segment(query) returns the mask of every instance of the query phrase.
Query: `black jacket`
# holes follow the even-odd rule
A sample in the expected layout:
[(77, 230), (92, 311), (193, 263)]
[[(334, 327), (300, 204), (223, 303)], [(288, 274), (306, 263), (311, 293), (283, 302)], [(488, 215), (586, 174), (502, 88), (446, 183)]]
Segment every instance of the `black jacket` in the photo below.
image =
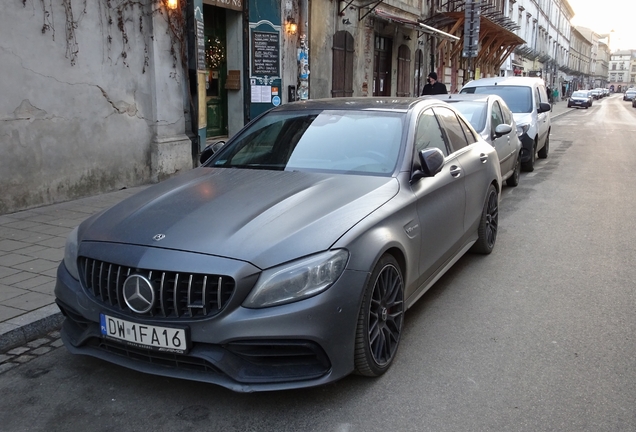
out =
[(423, 89), (422, 95), (448, 94), (446, 87), (443, 83), (436, 81), (433, 85), (429, 84), (426, 84)]

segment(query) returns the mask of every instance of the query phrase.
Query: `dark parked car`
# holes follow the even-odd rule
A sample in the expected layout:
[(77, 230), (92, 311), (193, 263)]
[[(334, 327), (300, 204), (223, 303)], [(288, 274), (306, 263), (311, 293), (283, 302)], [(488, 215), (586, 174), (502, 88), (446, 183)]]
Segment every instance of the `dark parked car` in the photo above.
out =
[(568, 108), (574, 107), (578, 107), (589, 108), (592, 104), (589, 95), (587, 91), (574, 91), (568, 101)]
[(488, 254), (496, 244), (501, 177), (497, 154), (451, 106), (439, 100), (402, 98), (337, 98), (280, 105), (249, 124), (195, 170), (153, 186), (103, 212), (87, 219), (68, 236), (64, 259), (58, 269), (55, 296), (65, 318), (60, 335), (71, 353), (86, 354), (142, 372), (214, 383), (241, 392), (308, 387), (335, 381), (353, 372), (368, 376), (379, 376), (389, 368), (396, 355), (406, 312), (467, 250)]
[(502, 177), (502, 181), (506, 181), (508, 186), (517, 186), (520, 178), (521, 164), (521, 142), (517, 134), (517, 128), (512, 113), (502, 98), (496, 95), (480, 94), (451, 94), (449, 95), (433, 96), (450, 104), (464, 116), (485, 141), (489, 142), (496, 150), (499, 158)]

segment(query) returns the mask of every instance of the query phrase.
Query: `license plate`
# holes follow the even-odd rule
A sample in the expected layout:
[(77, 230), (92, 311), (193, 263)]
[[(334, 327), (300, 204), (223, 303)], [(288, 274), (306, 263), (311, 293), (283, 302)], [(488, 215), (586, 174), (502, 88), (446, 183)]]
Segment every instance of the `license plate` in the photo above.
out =
[(105, 337), (114, 339), (125, 342), (130, 345), (139, 348), (150, 349), (163, 352), (176, 353), (182, 354), (186, 353), (189, 347), (188, 335), (185, 328), (177, 328), (157, 326), (137, 323), (105, 315), (100, 313), (100, 322), (101, 334)]

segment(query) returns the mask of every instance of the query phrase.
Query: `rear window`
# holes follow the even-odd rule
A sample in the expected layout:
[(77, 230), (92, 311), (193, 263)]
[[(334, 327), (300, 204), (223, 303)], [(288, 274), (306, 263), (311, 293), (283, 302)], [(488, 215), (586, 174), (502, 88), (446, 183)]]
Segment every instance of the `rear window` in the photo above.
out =
[(486, 102), (466, 101), (458, 101), (448, 100), (445, 102), (451, 103), (453, 107), (462, 114), (465, 119), (467, 119), (476, 131), (480, 131), (484, 130), (486, 122), (487, 106)]
[(477, 94), (494, 94), (500, 96), (506, 103), (513, 113), (525, 113), (532, 112), (533, 108), (532, 97), (532, 91), (531, 87), (519, 86), (509, 86), (497, 85), (495, 86), (464, 87), (461, 91), (461, 93)]

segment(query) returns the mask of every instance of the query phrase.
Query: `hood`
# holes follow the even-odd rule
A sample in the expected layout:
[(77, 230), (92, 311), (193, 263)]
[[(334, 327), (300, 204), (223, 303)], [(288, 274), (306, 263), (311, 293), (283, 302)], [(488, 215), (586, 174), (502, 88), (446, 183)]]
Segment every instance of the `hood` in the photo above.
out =
[[(180, 176), (151, 187), (127, 199), (84, 223), (80, 230), (80, 241), (97, 241), (121, 243), (196, 252), (246, 261), (260, 268), (265, 268), (328, 248), (349, 229), (397, 194), (399, 187), (396, 178), (334, 174), (215, 168), (198, 168)], [(159, 233), (166, 237), (158, 242), (152, 238)]]
[(517, 126), (523, 125), (530, 124), (533, 122), (532, 115), (532, 113), (513, 113), (513, 117)]

